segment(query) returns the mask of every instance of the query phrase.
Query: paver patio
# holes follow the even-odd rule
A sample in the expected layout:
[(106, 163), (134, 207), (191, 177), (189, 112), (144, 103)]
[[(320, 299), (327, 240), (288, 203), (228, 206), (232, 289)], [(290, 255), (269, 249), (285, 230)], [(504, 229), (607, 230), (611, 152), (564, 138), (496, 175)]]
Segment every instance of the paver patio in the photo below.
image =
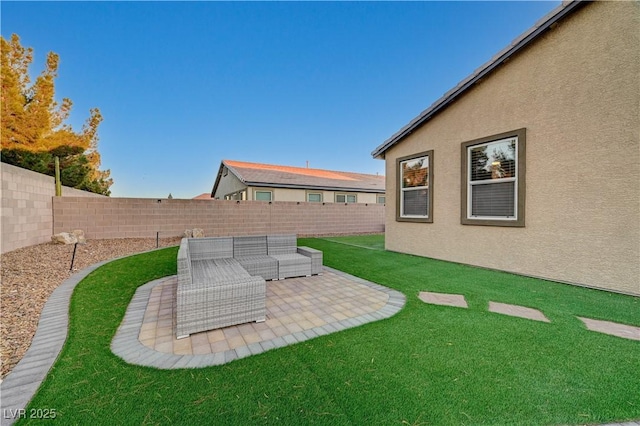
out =
[(392, 316), (404, 306), (405, 298), (402, 293), (326, 267), (324, 273), (318, 276), (294, 278), (267, 282), (266, 321), (261, 323), (249, 323), (193, 334), (186, 338), (175, 339), (175, 289), (178, 279), (174, 276), (161, 279), (141, 286), (133, 297), (123, 321), (111, 345), (113, 352), (130, 363), (166, 369), (218, 365), (240, 358)]

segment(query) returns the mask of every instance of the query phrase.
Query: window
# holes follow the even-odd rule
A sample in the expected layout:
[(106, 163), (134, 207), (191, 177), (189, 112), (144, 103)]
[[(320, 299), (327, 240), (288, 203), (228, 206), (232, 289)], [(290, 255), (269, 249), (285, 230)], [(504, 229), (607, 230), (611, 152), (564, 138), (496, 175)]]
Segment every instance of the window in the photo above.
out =
[(307, 202), (322, 202), (322, 193), (307, 193)]
[(433, 222), (433, 150), (406, 157), (399, 158), (397, 161), (397, 179), (398, 183), (397, 200), (397, 210), (396, 221), (421, 222), (425, 222), (429, 223)]
[(336, 203), (355, 203), (357, 202), (357, 198), (355, 194), (336, 194), (335, 199)]
[(377, 203), (380, 204), (385, 204), (386, 202), (386, 197), (384, 196), (377, 196)]
[(255, 191), (254, 196), (255, 196), (255, 200), (260, 201), (272, 201), (272, 192), (270, 191)]
[(247, 200), (247, 194), (246, 190), (241, 190), (243, 191), (239, 191), (225, 195), (224, 198), (226, 200)]
[(524, 226), (525, 156), (525, 128), (514, 131), (463, 143), (462, 148), (463, 167), (462, 176), (462, 200), (461, 223), (467, 224), (503, 226)]

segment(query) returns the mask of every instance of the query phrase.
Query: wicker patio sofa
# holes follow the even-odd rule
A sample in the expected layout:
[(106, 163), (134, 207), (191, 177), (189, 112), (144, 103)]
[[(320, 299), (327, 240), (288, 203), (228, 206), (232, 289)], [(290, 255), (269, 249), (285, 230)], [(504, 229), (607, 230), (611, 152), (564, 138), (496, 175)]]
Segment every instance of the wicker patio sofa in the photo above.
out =
[(200, 238), (183, 238), (178, 253), (178, 284), (176, 288), (176, 337), (181, 338), (199, 332), (249, 322), (265, 321), (266, 305), (266, 280), (281, 279), (298, 276), (305, 276), (322, 273), (322, 252), (308, 247), (296, 247), (297, 240), (295, 235), (278, 235), (274, 236), (255, 236)]

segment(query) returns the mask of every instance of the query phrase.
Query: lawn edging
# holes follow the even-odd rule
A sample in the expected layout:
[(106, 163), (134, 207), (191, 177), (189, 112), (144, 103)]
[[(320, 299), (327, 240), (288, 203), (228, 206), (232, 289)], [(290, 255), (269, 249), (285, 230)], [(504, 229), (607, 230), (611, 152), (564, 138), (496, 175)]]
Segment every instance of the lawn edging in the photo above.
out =
[[(54, 290), (45, 304), (41, 313), (37, 329), (31, 344), (24, 356), (0, 384), (0, 392), (2, 396), (0, 406), (2, 413), (0, 426), (10, 425), (20, 418), (26, 415), (25, 408), (34, 396), (59, 356), (68, 336), (69, 318), (69, 310), (71, 297), (77, 285), (86, 277), (97, 269), (109, 263), (132, 256), (162, 250), (168, 247), (163, 247), (99, 262), (89, 266), (77, 272), (68, 278)], [(51, 414), (55, 417), (55, 410)]]
[(165, 369), (198, 368), (221, 365), (242, 358), (315, 338), (391, 317), (400, 311), (406, 303), (406, 296), (398, 291), (360, 278), (329, 267), (324, 266), (325, 271), (331, 272), (357, 283), (387, 294), (388, 299), (385, 305), (377, 311), (346, 319), (330, 324), (255, 343), (218, 353), (203, 355), (179, 355), (171, 353), (161, 353), (142, 344), (138, 338), (148, 300), (153, 287), (162, 283), (169, 277), (162, 278), (149, 282), (138, 287), (130, 302), (123, 320), (111, 342), (110, 348), (113, 353), (129, 364)]

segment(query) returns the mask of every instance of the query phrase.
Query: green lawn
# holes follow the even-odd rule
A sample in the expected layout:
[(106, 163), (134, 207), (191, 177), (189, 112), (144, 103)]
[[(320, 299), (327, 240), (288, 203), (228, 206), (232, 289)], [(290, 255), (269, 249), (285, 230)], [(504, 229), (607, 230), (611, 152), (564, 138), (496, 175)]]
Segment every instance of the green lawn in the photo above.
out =
[[(640, 419), (640, 343), (584, 330), (576, 315), (640, 325), (640, 299), (379, 250), (381, 235), (335, 242), (322, 239), (303, 239), (300, 244), (324, 250), (324, 264), (404, 292), (408, 299), (405, 308), (392, 318), (232, 362), (227, 365), (194, 370), (159, 370), (127, 364), (110, 352), (109, 345), (137, 286), (157, 278), (175, 273), (176, 247), (115, 261), (95, 271), (78, 285), (72, 298), (69, 336), (60, 357), (29, 407), (57, 409), (57, 420), (63, 424), (317, 424), (338, 425), (587, 424)], [(489, 313), (486, 308), (489, 300), (540, 308), (552, 322), (548, 324)], [(416, 295), (425, 290), (465, 294), (470, 309), (450, 308), (423, 304)]]
[(379, 250), (384, 250), (384, 234), (375, 234), (373, 235), (362, 235), (339, 237), (326, 237), (321, 239), (328, 241), (336, 242), (348, 245)]

